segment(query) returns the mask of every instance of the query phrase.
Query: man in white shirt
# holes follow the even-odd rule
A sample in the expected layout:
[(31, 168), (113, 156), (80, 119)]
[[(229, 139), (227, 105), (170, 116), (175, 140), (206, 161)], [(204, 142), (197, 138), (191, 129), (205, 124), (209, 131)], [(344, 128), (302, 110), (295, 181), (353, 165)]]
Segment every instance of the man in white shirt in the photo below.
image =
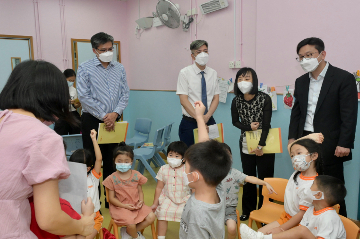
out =
[(190, 44), (191, 56), (195, 63), (182, 69), (179, 74), (176, 94), (179, 95), (181, 104), (183, 117), (179, 127), (179, 134), (180, 140), (184, 142), (189, 146), (194, 145), (194, 139), (193, 130), (197, 128), (195, 117), (194, 103), (197, 101), (202, 101), (206, 108), (204, 116), (205, 124), (210, 125), (217, 124), (212, 116), (219, 103), (219, 93), (220, 95), (219, 85), (217, 79), (217, 72), (206, 65), (209, 59), (208, 48), (208, 43), (203, 40), (195, 40)]
[[(306, 73), (297, 79), (295, 83), (295, 93), (294, 91), (295, 103), (291, 115), (288, 138), (290, 144), (296, 139), (314, 132), (324, 134), (324, 141), (321, 145), (322, 151), (323, 167), (324, 174), (332, 176), (344, 181), (343, 162), (352, 159), (351, 150), (354, 146), (355, 133), (357, 120), (357, 110), (358, 106), (357, 91), (355, 80), (352, 74), (346, 71), (333, 66), (325, 60), (326, 55), (324, 43), (321, 39), (313, 37), (302, 40), (297, 47), (298, 61)], [(346, 217), (346, 208), (345, 201), (340, 203), (340, 214)]]

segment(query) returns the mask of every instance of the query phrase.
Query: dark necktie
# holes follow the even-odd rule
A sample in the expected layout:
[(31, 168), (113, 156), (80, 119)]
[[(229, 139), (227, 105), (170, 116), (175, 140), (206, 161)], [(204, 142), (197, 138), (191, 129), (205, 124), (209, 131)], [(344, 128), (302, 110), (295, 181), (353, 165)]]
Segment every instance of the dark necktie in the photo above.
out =
[(201, 99), (206, 109), (205, 110), (205, 115), (208, 111), (207, 100), (206, 83), (204, 75), (205, 72), (203, 71), (201, 71), (202, 76), (201, 81), (202, 97), (202, 99)]

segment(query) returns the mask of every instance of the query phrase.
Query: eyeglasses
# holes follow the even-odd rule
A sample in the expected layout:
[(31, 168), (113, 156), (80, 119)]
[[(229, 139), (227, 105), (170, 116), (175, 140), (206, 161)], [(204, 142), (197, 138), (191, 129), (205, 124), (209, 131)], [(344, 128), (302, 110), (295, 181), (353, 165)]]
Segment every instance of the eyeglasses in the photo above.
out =
[(114, 47), (112, 47), (108, 49), (97, 49), (100, 53), (104, 53), (110, 51), (111, 53), (114, 49)]
[(300, 56), (295, 59), (299, 62), (300, 62), (305, 58), (307, 60), (311, 59), (313, 55), (313, 54), (317, 53), (316, 52), (314, 53), (306, 53), (305, 56)]

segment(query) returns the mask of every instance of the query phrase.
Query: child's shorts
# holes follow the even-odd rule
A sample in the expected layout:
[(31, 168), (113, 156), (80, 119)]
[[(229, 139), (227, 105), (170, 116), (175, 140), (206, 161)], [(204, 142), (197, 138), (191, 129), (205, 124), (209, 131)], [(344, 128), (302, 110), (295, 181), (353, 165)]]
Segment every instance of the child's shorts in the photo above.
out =
[(285, 223), (291, 219), (292, 218), (289, 214), (284, 211), (283, 212), (280, 217), (277, 221), (280, 225), (284, 224)]
[(103, 221), (103, 217), (100, 213), (99, 211), (95, 213), (97, 214), (96, 215), (94, 219), (95, 223), (94, 228), (95, 229), (99, 232), (102, 226)]
[(235, 221), (237, 223), (236, 207), (230, 206), (226, 206), (225, 211), (225, 225), (226, 225), (227, 220), (231, 219)]

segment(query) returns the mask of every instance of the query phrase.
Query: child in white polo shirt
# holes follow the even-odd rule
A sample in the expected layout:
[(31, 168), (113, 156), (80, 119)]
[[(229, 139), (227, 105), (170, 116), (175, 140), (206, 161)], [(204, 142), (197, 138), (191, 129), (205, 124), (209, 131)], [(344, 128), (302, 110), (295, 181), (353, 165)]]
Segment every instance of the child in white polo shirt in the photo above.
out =
[(314, 182), (310, 189), (308, 189), (307, 193), (313, 201), (313, 206), (309, 207), (305, 213), (301, 221), (299, 226), (293, 228), (276, 234), (264, 235), (263, 233), (255, 231), (244, 224), (240, 226), (241, 237), (244, 239), (250, 238), (251, 239), (267, 239), (265, 238), (274, 239), (304, 239), (302, 238), (311, 239), (346, 239), (346, 232), (340, 217), (332, 207), (333, 206), (343, 201), (346, 195), (346, 190), (343, 182), (335, 177), (325, 175), (321, 175), (316, 177)]
[(91, 198), (94, 205), (94, 212), (96, 213), (96, 217), (94, 218), (95, 222), (93, 233), (86, 238), (93, 239), (100, 230), (102, 226), (103, 217), (100, 213), (99, 188), (101, 174), (102, 156), (96, 137), (97, 132), (92, 128), (90, 135), (93, 143), (96, 159), (95, 164), (91, 152), (85, 149), (79, 149), (74, 152), (71, 156), (69, 160), (71, 162), (76, 162), (86, 164), (87, 168), (87, 183), (88, 187), (87, 192), (87, 196)]

